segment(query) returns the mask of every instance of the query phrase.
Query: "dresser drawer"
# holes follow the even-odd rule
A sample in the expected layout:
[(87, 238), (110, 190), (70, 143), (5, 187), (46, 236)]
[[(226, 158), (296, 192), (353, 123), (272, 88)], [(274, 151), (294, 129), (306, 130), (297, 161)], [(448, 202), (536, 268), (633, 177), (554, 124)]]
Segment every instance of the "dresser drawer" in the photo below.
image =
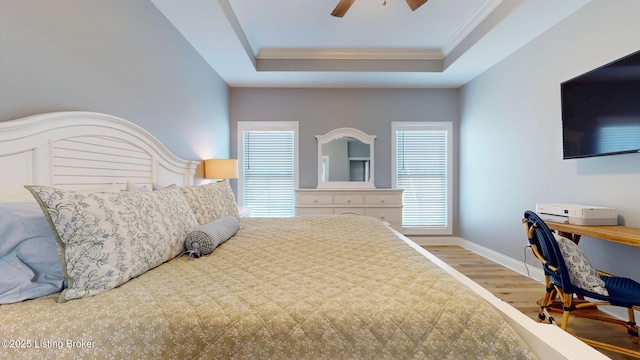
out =
[(378, 219), (382, 221), (393, 223), (400, 222), (401, 214), (401, 209), (397, 208), (367, 208), (364, 215), (373, 217)]
[(402, 201), (401, 194), (377, 193), (365, 193), (365, 205), (400, 205)]
[(307, 208), (296, 208), (296, 216), (317, 215), (328, 215), (333, 214), (334, 210), (333, 208), (329, 207), (324, 208), (320, 207), (309, 207)]
[(334, 205), (364, 205), (364, 195), (361, 193), (339, 193), (334, 195)]
[(332, 194), (322, 194), (318, 193), (314, 194), (306, 193), (299, 193), (296, 198), (297, 204), (302, 205), (333, 205), (333, 198)]
[(332, 190), (302, 189), (296, 191), (296, 215), (301, 216), (321, 214), (351, 215), (356, 216), (360, 215), (373, 217), (389, 225), (400, 232), (402, 231), (402, 190), (398, 189), (340, 189)]

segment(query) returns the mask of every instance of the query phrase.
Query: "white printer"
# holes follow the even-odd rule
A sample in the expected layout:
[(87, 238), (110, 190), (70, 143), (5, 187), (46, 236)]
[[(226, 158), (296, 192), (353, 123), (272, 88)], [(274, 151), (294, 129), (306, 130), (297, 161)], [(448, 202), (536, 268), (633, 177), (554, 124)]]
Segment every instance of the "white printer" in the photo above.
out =
[(543, 220), (560, 223), (566, 223), (578, 225), (618, 225), (617, 210), (613, 208), (594, 206), (570, 204), (551, 204), (543, 203), (541, 204), (536, 204), (536, 212)]

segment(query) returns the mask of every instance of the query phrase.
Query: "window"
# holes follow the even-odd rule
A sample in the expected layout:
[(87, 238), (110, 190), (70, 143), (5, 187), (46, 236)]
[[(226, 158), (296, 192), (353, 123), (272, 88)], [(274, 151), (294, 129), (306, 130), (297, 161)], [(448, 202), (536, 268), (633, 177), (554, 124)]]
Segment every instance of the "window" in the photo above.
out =
[(403, 232), (408, 235), (452, 235), (452, 177), (451, 150), (452, 124), (448, 122), (392, 122), (393, 174), (393, 187), (403, 190)]
[(246, 207), (251, 208), (251, 216), (262, 217), (290, 217), (295, 215), (295, 195), (294, 190), (297, 186), (298, 132), (298, 122), (274, 122), (262, 121), (258, 122), (238, 121), (238, 160), (239, 164), (238, 197), (239, 203)]

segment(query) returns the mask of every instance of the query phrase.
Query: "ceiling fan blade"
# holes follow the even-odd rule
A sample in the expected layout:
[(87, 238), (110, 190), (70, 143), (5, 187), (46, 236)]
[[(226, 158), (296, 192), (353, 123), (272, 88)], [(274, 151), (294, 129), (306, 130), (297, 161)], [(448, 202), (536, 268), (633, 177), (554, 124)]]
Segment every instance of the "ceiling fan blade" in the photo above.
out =
[(414, 11), (420, 7), (420, 6), (424, 4), (429, 0), (406, 0), (407, 3), (410, 7), (412, 11)]
[(331, 14), (332, 16), (339, 17), (343, 17), (349, 9), (354, 2), (356, 0), (340, 0), (340, 1)]

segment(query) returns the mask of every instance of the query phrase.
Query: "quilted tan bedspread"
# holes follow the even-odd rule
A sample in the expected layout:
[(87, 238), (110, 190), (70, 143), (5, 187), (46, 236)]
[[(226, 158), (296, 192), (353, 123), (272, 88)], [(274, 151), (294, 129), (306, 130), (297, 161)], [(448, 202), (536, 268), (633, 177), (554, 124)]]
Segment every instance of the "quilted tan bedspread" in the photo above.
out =
[(191, 261), (186, 256), (166, 263), (113, 290), (92, 297), (58, 304), (55, 295), (22, 303), (0, 306), (0, 358), (145, 358), (330, 359), (526, 359), (535, 358), (526, 345), (491, 306), (398, 238), (382, 224), (373, 218), (352, 216), (314, 216), (310, 217), (279, 219), (242, 218), (240, 231), (211, 255)]

